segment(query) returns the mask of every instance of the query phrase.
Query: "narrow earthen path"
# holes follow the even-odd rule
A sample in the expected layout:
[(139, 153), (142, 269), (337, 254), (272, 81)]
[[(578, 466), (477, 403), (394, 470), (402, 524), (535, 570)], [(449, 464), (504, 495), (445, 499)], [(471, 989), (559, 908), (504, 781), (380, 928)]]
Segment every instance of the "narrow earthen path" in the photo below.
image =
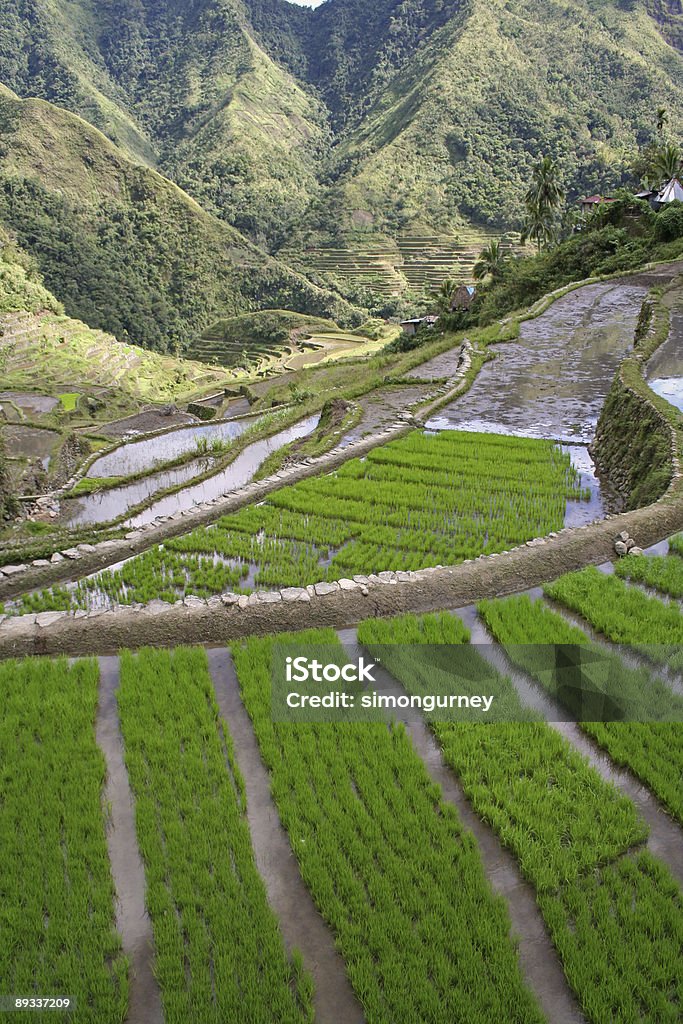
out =
[(241, 699), (236, 673), (229, 652), (225, 649), (207, 650), (210, 671), (220, 712), (227, 723), (234, 742), (236, 758), (245, 783), (247, 795), (247, 815), (257, 866), (265, 883), (270, 904), (279, 920), (287, 948), (299, 950), (315, 984), (316, 1024), (363, 1024), (364, 1014), (347, 977), (344, 962), (335, 947), (333, 936), (318, 911), (300, 875), (299, 868), (271, 795), (269, 774), (263, 764), (251, 722)]
[[(524, 879), (514, 856), (502, 846), (494, 831), (475, 813), (455, 773), (445, 764), (439, 744), (423, 719), (411, 716), (406, 728), (417, 754), (423, 761), (431, 777), (441, 788), (443, 798), (457, 808), (462, 824), (475, 836), (486, 875), (494, 890), (506, 900), (514, 937), (518, 942), (520, 967), (529, 987), (535, 994), (544, 1013), (553, 1024), (579, 1024), (585, 1020), (577, 1001), (568, 984), (560, 961), (537, 904), (533, 886)], [(381, 667), (374, 672), (383, 693), (405, 694), (405, 689)], [(337, 633), (351, 660), (355, 660), (360, 650), (355, 629), (345, 629)]]
[(651, 791), (627, 769), (619, 767), (612, 761), (608, 753), (586, 734), (577, 723), (567, 720), (567, 713), (528, 675), (514, 666), (500, 646), (492, 638), (480, 620), (474, 621), (477, 611), (472, 607), (454, 610), (472, 632), (472, 642), (477, 644), (480, 653), (500, 672), (510, 678), (524, 704), (539, 712), (551, 727), (563, 735), (578, 752), (585, 756), (601, 778), (611, 784), (632, 801), (650, 830), (647, 846), (651, 853), (664, 863), (679, 883), (683, 886), (683, 828), (667, 814)]
[(128, 1024), (163, 1024), (164, 1018), (159, 988), (153, 972), (155, 954), (151, 922), (145, 906), (146, 886), (144, 868), (137, 843), (134, 804), (124, 760), (123, 743), (119, 725), (116, 695), (119, 683), (119, 660), (115, 657), (99, 658), (100, 683), (96, 730), (97, 742), (105, 757), (107, 769), (104, 798), (111, 809), (110, 825), (107, 831), (107, 841), (117, 899), (116, 922), (125, 953), (130, 960)]

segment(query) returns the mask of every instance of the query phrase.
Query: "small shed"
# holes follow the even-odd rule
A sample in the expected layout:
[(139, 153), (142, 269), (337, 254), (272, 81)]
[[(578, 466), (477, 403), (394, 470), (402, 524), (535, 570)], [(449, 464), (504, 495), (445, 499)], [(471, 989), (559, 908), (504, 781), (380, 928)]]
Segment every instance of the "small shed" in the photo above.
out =
[(469, 309), (476, 296), (476, 290), (473, 286), (461, 285), (454, 294), (451, 304), (451, 312), (461, 311)]
[(579, 200), (582, 215), (587, 216), (596, 210), (600, 205), (614, 201), (613, 197), (606, 197), (599, 195), (593, 195), (595, 196), (586, 197)]
[(402, 322), (400, 325), (406, 335), (413, 336), (423, 327), (433, 327), (440, 317), (433, 315), (429, 315), (423, 317), (410, 319)]

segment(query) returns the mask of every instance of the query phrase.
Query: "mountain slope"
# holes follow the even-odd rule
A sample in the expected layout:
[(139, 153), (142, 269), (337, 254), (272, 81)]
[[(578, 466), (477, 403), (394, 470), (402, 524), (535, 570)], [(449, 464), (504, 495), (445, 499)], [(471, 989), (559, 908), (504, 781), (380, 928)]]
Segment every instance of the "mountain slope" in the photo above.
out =
[[(541, 6), (530, 0), (470, 0), (455, 17), (451, 17), (394, 77), (357, 127), (347, 133), (336, 153), (340, 172), (334, 208), (346, 210), (346, 228), (365, 222), (372, 230), (393, 234), (429, 226), (451, 231), (466, 219), (503, 228), (513, 225), (521, 216), (521, 202), (532, 164), (546, 151), (559, 159), (570, 194), (611, 189), (627, 176), (630, 156), (654, 128), (656, 108), (667, 107), (672, 126), (683, 122), (683, 55), (664, 40), (658, 25), (637, 0), (625, 11), (620, 4), (549, 0)], [(354, 0), (333, 0), (329, 8), (341, 11)]]
[(120, 144), (127, 155), (156, 166), (203, 205), (273, 253), (335, 242), (361, 247), (407, 235), (454, 234), (471, 227), (505, 230), (517, 227), (532, 164), (545, 152), (560, 159), (569, 196), (612, 189), (628, 179), (628, 164), (636, 148), (654, 134), (657, 107), (667, 107), (672, 128), (683, 123), (683, 11), (680, 0), (441, 0), (330, 0), (313, 10), (273, 0), (0, 0), (0, 78), (24, 96), (36, 94), (79, 113)]
[(63, 303), (67, 313), (114, 334), (120, 340), (132, 340), (149, 348), (183, 350), (192, 338), (219, 317), (274, 305), (320, 315), (330, 315), (347, 323), (355, 317), (351, 308), (262, 253), (235, 230), (206, 212), (176, 186), (153, 171), (131, 162), (101, 134), (79, 118), (41, 100), (19, 101), (6, 90), (0, 93), (0, 218), (37, 262), (47, 285)]
[(166, 0), (73, 0), (68, 5), (50, 0), (0, 0), (0, 80), (24, 97), (37, 96), (73, 111), (100, 129), (131, 157), (156, 167), (192, 193), (197, 200), (272, 250), (281, 243), (283, 230), (300, 215), (317, 190), (316, 166), (330, 145), (326, 114), (321, 104), (259, 46), (240, 0)]

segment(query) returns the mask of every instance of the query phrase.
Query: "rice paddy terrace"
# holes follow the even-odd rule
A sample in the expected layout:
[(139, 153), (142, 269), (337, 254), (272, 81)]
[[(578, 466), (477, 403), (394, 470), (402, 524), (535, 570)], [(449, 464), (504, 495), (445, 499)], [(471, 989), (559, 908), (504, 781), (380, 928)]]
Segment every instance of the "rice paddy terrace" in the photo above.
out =
[[(106, 638), (109, 622), (158, 624), (158, 648), (74, 661), (29, 658), (0, 662), (0, 762), (14, 767), (0, 778), (0, 831), (9, 840), (0, 864), (0, 930), (11, 929), (17, 941), (0, 944), (0, 995), (61, 993), (74, 1001), (74, 1024), (282, 1024), (478, 1024), (678, 1024), (683, 998), (683, 539), (678, 535), (656, 551), (557, 577), (540, 591), (417, 615), (379, 617), (402, 582), (505, 561), (508, 549), (560, 533), (570, 511), (590, 504), (585, 480), (556, 434), (522, 437), (463, 430), (413, 430), (323, 474), (271, 491), (264, 500), (156, 545), (122, 565), (9, 603), (0, 631), (17, 636), (15, 625), (36, 616), (37, 642), (83, 623), (83, 636)], [(274, 713), (283, 643), (300, 650), (325, 650), (328, 663), (341, 666), (360, 657), (381, 663), (378, 677), (391, 719), (295, 717), (283, 721)], [(299, 609), (302, 628), (324, 602), (342, 600), (345, 588), (366, 607), (352, 628), (228, 637), (227, 621), (265, 608), (274, 623), (287, 607)], [(180, 647), (184, 624), (211, 620), (212, 649)], [(580, 652), (581, 687), (571, 686), (557, 650)], [(428, 699), (458, 694), (455, 715), (443, 715)], [(600, 327), (605, 305), (592, 294), (585, 315)], [(591, 401), (581, 423), (594, 421)], [(636, 317), (641, 293), (631, 295)]]
[[(438, 288), (446, 278), (455, 278), (464, 283), (473, 282), (473, 268), (483, 246), (500, 236), (483, 229), (463, 229), (456, 236), (426, 235), (404, 235), (383, 245), (363, 245), (333, 248), (329, 247), (306, 250), (301, 264), (308, 274), (322, 274), (349, 283), (364, 284), (387, 297), (399, 295), (407, 288), (418, 293)], [(506, 235), (503, 241), (509, 248), (518, 242), (518, 236)]]

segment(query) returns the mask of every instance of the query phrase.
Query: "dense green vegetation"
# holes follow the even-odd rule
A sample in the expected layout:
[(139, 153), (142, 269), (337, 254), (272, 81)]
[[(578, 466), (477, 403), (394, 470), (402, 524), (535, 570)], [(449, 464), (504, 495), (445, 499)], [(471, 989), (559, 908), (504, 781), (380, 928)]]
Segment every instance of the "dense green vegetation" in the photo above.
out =
[(273, 492), (264, 503), (221, 518), (215, 527), (201, 527), (130, 560), (120, 570), (106, 571), (79, 583), (74, 591), (57, 588), (22, 598), (22, 607), (30, 611), (88, 605), (99, 594), (124, 605), (160, 597), (171, 602), (188, 593), (205, 598), (229, 588), (245, 590), (304, 585), (325, 580), (392, 569), (413, 570), (438, 564), (455, 564), (465, 559), (504, 550), (563, 526), (567, 501), (583, 497), (569, 456), (549, 441), (448, 431), (434, 436), (416, 432), (370, 452), (366, 458), (351, 460), (334, 473)]
[(632, 646), (656, 664), (669, 666), (677, 671), (683, 667), (683, 615), (678, 607), (672, 604), (667, 605), (635, 588), (629, 586), (617, 576), (607, 576), (594, 567), (590, 566), (579, 572), (569, 574), (545, 586), (545, 593), (551, 598), (578, 613), (612, 642)]
[(310, 12), (280, 0), (194, 0), (186, 5), (77, 0), (56, 14), (47, 0), (1, 0), (0, 79), (22, 96), (36, 95), (77, 112), (112, 138), (129, 155), (157, 165), (204, 204), (272, 251), (287, 243), (343, 237), (355, 243), (429, 229), (455, 233), (469, 222), (507, 229), (521, 222), (526, 181), (541, 151), (559, 160), (569, 197), (608, 191), (631, 178), (630, 156), (654, 135), (653, 111), (666, 106), (672, 125), (680, 124), (683, 14), (661, 0), (610, 0), (606, 2), (555, 0), (541, 10), (532, 0), (445, 2), (441, 0), (333, 0)]
[[(0, 934), (0, 992), (4, 995), (72, 997), (76, 1007), (68, 1016), (76, 1024), (118, 1024), (126, 1015), (129, 971), (114, 926), (114, 891), (106, 843), (102, 789), (105, 773), (105, 761), (95, 742), (94, 724), (98, 695), (98, 671), (96, 661), (75, 662), (28, 659), (0, 664), (0, 825), (3, 850), (0, 859)], [(17, 1013), (16, 1019), (35, 1020), (35, 1012)]]
[(349, 322), (356, 315), (346, 302), (318, 288), (265, 254), (229, 226), (203, 210), (172, 183), (144, 167), (132, 163), (93, 128), (67, 112), (35, 100), (20, 101), (0, 91), (0, 220), (36, 262), (48, 287), (64, 305), (68, 314), (113, 334), (121, 341), (131, 340), (149, 348), (183, 350), (192, 338), (220, 316), (273, 305)]
[[(306, 883), (321, 913), (333, 929), (353, 987), (364, 1007), (367, 1024), (392, 1024), (399, 1019), (421, 1024), (446, 1017), (474, 1023), (501, 1019), (513, 1023), (540, 1022), (543, 1018), (521, 977), (504, 902), (489, 889), (473, 837), (463, 829), (455, 809), (443, 801), (402, 727), (345, 723), (337, 724), (275, 723), (270, 704), (272, 638), (250, 640), (232, 648), (243, 699), (251, 717), (263, 758), (271, 774), (272, 793)], [(345, 655), (332, 630), (296, 635), (296, 642), (336, 645), (343, 664)]]
[(255, 864), (246, 815), (246, 796), (227, 725), (220, 719), (203, 650), (178, 649), (174, 652), (143, 651), (137, 655), (123, 652), (118, 699), (128, 772), (135, 797), (138, 841), (146, 868), (148, 906), (155, 936), (155, 974), (161, 990), (165, 1019), (170, 1024), (238, 1020), (258, 1022), (270, 1018), (288, 1024), (304, 1024), (313, 1020), (310, 981), (287, 957), (277, 921), (268, 904), (265, 887)]
[[(535, 886), (538, 902), (562, 961), (568, 980), (578, 997), (587, 1019), (595, 1024), (615, 1021), (630, 1024), (637, 1019), (675, 1023), (681, 994), (680, 943), (683, 932), (683, 903), (678, 887), (665, 868), (646, 853), (629, 852), (646, 834), (632, 804), (599, 777), (557, 732), (543, 723), (504, 721), (510, 712), (520, 713), (519, 701), (510, 681), (499, 676), (473, 651), (468, 660), (469, 671), (478, 669), (501, 704), (498, 724), (431, 722), (446, 762), (454, 769), (477, 813), (488, 821), (519, 860), (524, 873)], [(382, 661), (410, 692), (433, 692), (439, 676), (447, 684), (449, 673), (448, 650), (440, 647), (428, 658), (420, 657), (419, 646), (459, 644), (468, 641), (468, 632), (449, 615), (370, 620), (359, 627), (359, 642), (382, 646)], [(462, 687), (462, 678), (453, 678), (451, 666), (451, 686)], [(399, 644), (396, 657), (389, 648)]]
[[(617, 764), (627, 767), (651, 789), (673, 815), (683, 822), (683, 731), (681, 724), (683, 701), (647, 670), (628, 668), (619, 657), (589, 643), (587, 635), (540, 601), (533, 602), (525, 596), (505, 600), (481, 603), (479, 610), (493, 636), (506, 647), (509, 656), (516, 665), (528, 673), (579, 722), (581, 728), (604, 748)], [(595, 696), (588, 700), (585, 690), (579, 695), (573, 687), (577, 680), (559, 674), (554, 645), (578, 645), (585, 648), (587, 657), (580, 657), (581, 687), (588, 685)], [(593, 713), (597, 721), (588, 721)]]

